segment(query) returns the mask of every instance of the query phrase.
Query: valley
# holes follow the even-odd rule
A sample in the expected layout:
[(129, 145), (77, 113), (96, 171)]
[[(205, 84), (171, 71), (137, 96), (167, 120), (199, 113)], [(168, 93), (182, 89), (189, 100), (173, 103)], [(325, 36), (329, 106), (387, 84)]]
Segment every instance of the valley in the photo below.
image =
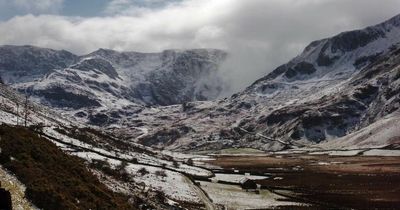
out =
[(221, 99), (221, 94), (229, 85), (219, 70), (230, 54), (219, 49), (173, 49), (152, 53), (100, 49), (80, 56), (64, 50), (56, 50), (28, 45), (0, 45), (0, 177), (4, 188), (13, 193), (13, 202), (21, 209), (114, 209), (165, 210), (307, 209), (397, 209), (400, 205), (400, 62), (400, 14), (379, 24), (356, 30), (343, 32), (331, 37), (312, 42), (297, 56), (258, 79), (241, 91)]

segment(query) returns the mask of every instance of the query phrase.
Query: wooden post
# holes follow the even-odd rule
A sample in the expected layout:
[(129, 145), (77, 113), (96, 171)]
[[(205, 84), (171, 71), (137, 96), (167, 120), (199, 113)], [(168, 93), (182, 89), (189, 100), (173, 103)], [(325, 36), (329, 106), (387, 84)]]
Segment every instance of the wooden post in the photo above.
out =
[(29, 97), (30, 96), (26, 95), (25, 102), (24, 106), (25, 105), (24, 121), (24, 127), (27, 127), (27, 120), (29, 113), (29, 108), (28, 101), (29, 103), (28, 99)]
[(17, 117), (17, 127), (19, 124), (19, 103), (17, 102), (16, 106), (17, 104), (17, 115), (16, 113)]

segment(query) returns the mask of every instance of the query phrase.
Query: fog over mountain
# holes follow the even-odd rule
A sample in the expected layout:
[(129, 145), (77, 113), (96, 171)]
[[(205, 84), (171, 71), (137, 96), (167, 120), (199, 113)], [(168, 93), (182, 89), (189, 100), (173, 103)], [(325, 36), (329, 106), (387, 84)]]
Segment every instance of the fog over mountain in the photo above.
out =
[[(236, 0), (217, 0), (149, 1), (127, 0), (113, 0), (103, 4), (93, 2), (93, 6), (99, 12), (88, 17), (85, 13), (88, 9), (84, 7), (77, 9), (79, 14), (66, 12), (68, 1), (54, 0), (42, 0), (43, 3), (18, 0), (19, 1), (0, 1), (1, 11), (4, 16), (0, 24), (0, 44), (8, 44), (21, 45), (28, 44), (55, 49), (65, 49), (77, 54), (86, 54), (100, 48), (104, 48), (124, 51), (157, 52), (167, 49), (214, 48), (226, 50), (230, 55), (221, 70), (222, 76), (231, 84), (231, 88), (225, 90), (225, 95), (229, 95), (242, 89), (258, 78), (265, 75), (277, 66), (287, 61), (301, 51), (310, 41), (323, 37), (328, 37), (334, 35), (339, 31), (360, 28), (378, 23), (395, 15), (400, 7), (400, 2), (395, 0), (386, 0), (380, 1), (366, 0), (325, 0), (321, 1), (307, 0), (298, 1), (288, 0), (252, 0), (248, 1)], [(7, 13), (13, 8), (17, 16), (7, 17)]]

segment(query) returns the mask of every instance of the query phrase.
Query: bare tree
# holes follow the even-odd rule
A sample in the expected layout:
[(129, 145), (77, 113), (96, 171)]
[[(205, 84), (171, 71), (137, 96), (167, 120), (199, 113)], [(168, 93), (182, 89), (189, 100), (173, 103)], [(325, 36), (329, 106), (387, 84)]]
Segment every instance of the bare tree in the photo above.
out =
[(26, 95), (24, 105), (24, 127), (27, 127), (27, 123), (28, 117), (30, 113), (29, 101), (29, 97), (30, 96)]
[(19, 104), (20, 103), (16, 102), (17, 110), (16, 117), (17, 115), (17, 127), (19, 124)]

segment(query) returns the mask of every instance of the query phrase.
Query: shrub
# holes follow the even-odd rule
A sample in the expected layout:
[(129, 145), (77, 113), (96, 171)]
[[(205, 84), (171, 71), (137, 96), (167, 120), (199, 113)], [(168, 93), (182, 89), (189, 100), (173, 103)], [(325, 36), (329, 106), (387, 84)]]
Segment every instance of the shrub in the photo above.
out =
[(179, 163), (177, 161), (173, 161), (173, 167), (175, 168), (179, 168)]
[(150, 173), (149, 172), (146, 168), (142, 167), (144, 168), (139, 169), (138, 172), (141, 176), (143, 176)]
[(163, 178), (167, 177), (167, 175), (165, 171), (163, 170), (159, 170), (155, 172), (155, 175)]
[(130, 182), (131, 180), (130, 175), (126, 170), (127, 163), (125, 162), (121, 162), (121, 164), (115, 169), (113, 169), (109, 163), (110, 162), (99, 160), (93, 160), (91, 164), (90, 163), (90, 167), (98, 170), (109, 176), (111, 176), (116, 179), (125, 182)]
[(190, 157), (187, 161), (187, 164), (191, 166), (193, 166), (194, 163), (192, 159)]

